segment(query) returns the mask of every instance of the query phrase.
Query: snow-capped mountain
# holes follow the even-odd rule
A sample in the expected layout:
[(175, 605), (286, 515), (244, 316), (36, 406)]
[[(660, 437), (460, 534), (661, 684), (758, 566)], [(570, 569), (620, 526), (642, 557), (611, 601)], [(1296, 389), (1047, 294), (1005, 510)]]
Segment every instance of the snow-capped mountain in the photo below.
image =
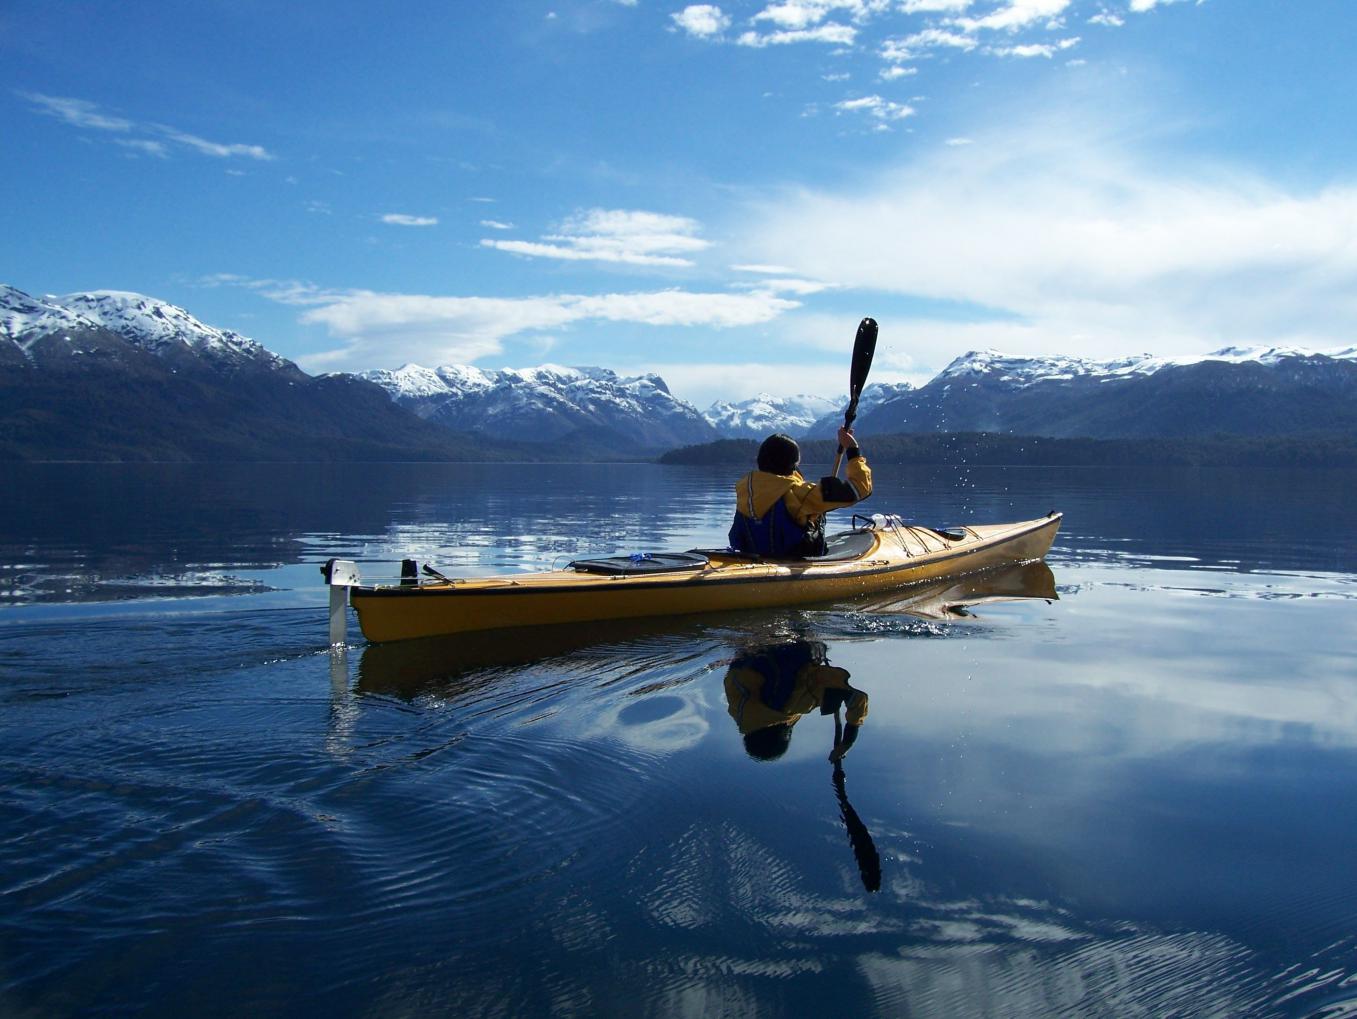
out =
[(762, 393), (753, 398), (741, 401), (716, 401), (702, 415), (721, 436), (732, 438), (763, 438), (776, 432), (797, 435), (802, 434), (820, 418), (833, 412), (841, 403), (823, 397), (803, 394), (783, 397)]
[(673, 396), (662, 378), (653, 374), (624, 377), (606, 368), (547, 365), (524, 369), (485, 370), (456, 364), (431, 369), (410, 363), (397, 370), (372, 370), (357, 376), (380, 386), (398, 403), (426, 419), (456, 431), (480, 433), (502, 439), (547, 443), (576, 435), (633, 448), (657, 448), (709, 441), (717, 435), (695, 407)]
[[(883, 403), (900, 398), (913, 391), (914, 387), (908, 381), (899, 383), (869, 383), (863, 391), (859, 399), (858, 412), (858, 420)], [(836, 401), (832, 401), (832, 407), (828, 412), (818, 418), (799, 433), (805, 437), (833, 437), (842, 423), (848, 400), (846, 395)]]
[(240, 334), (207, 326), (182, 309), (142, 295), (108, 291), (38, 298), (10, 286), (0, 286), (0, 460), (309, 460), (465, 458), (473, 446), (395, 406), (381, 389), (359, 380), (312, 378), (292, 363)]
[(225, 368), (249, 367), (270, 370), (298, 371), (293, 364), (256, 342), (233, 331), (219, 329), (200, 322), (182, 308), (139, 294), (114, 291), (102, 291), (36, 298), (11, 286), (0, 285), (0, 337), (6, 338), (30, 360), (84, 354), (97, 350), (109, 354), (108, 334), (120, 338), (131, 347), (173, 360), (188, 356)]
[[(922, 388), (885, 401), (860, 416), (863, 434), (978, 431), (1047, 436), (1109, 438), (1192, 437), (1222, 433), (1257, 436), (1308, 433), (1349, 433), (1357, 431), (1357, 347), (1318, 351), (1273, 347), (1231, 347), (1198, 356), (1159, 357), (1142, 355), (1105, 361), (1067, 357), (1017, 357), (990, 350), (972, 351), (956, 359)], [(832, 430), (832, 422), (820, 422), (815, 433), (826, 437)]]
[(1302, 348), (1256, 347), (1229, 347), (1206, 354), (1165, 357), (1143, 354), (1105, 361), (1061, 356), (1022, 357), (1004, 354), (994, 350), (971, 351), (955, 359), (931, 381), (986, 378), (1018, 389), (1042, 382), (1082, 379), (1123, 379), (1135, 376), (1149, 376), (1167, 367), (1184, 366), (1209, 361), (1237, 364), (1254, 363), (1271, 367), (1286, 358), (1323, 356), (1334, 359), (1357, 360), (1357, 347), (1338, 348), (1320, 351), (1308, 351)]

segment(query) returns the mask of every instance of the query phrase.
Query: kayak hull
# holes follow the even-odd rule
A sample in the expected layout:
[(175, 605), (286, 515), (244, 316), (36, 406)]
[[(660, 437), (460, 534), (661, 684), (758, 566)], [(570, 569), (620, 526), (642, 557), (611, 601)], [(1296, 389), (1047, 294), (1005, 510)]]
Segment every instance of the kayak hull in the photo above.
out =
[(566, 570), (405, 586), (362, 586), (351, 589), (350, 599), (365, 637), (373, 643), (504, 628), (741, 610), (852, 599), (938, 578), (1043, 558), (1060, 526), (1061, 514), (1054, 513), (1042, 518), (1010, 524), (978, 525), (961, 528), (965, 535), (956, 541), (923, 527), (873, 531), (874, 540), (864, 555), (845, 561), (761, 561), (704, 549), (710, 561), (703, 568), (677, 573), (604, 575)]

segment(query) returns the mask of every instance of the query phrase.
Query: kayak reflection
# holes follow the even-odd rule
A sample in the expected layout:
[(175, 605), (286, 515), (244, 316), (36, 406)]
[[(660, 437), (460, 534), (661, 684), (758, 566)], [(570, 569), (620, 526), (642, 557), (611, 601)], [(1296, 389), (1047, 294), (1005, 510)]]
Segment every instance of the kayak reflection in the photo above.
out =
[(1053, 573), (1044, 561), (1039, 560), (914, 586), (881, 597), (866, 599), (859, 604), (860, 611), (877, 614), (905, 614), (932, 620), (946, 620), (969, 615), (972, 607), (982, 604), (1032, 599), (1059, 601)]
[(759, 646), (736, 657), (728, 668), (724, 683), (729, 712), (743, 738), (746, 753), (755, 760), (767, 762), (780, 758), (787, 751), (796, 723), (811, 712), (834, 716), (834, 741), (828, 758), (833, 764), (833, 783), (842, 818), (865, 889), (877, 892), (881, 884), (880, 858), (869, 830), (849, 803), (842, 761), (855, 742), (868, 713), (868, 695), (849, 684), (849, 671), (829, 664), (827, 646), (821, 641), (799, 639)]

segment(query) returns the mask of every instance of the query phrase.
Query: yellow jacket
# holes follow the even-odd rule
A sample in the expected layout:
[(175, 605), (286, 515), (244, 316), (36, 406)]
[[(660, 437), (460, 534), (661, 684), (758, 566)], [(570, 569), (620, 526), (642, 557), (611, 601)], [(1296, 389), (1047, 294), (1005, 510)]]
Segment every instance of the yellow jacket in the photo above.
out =
[[(819, 656), (798, 655), (802, 662), (792, 676), (787, 676), (778, 668), (796, 667), (789, 663), (776, 661), (792, 650), (788, 649), (766, 649), (757, 662), (746, 665), (739, 659), (731, 665), (724, 679), (729, 712), (743, 735), (772, 725), (793, 724), (805, 714), (818, 709), (824, 714), (832, 714), (835, 706), (846, 705), (846, 723), (852, 726), (860, 726), (868, 714), (868, 695), (848, 685), (849, 673), (845, 670), (816, 660)], [(773, 693), (772, 686), (784, 687)]]
[(802, 527), (833, 509), (849, 506), (868, 497), (872, 490), (871, 470), (864, 457), (860, 455), (847, 461), (846, 480), (827, 477), (820, 482), (808, 482), (798, 471), (784, 476), (756, 470), (744, 476), (735, 484), (736, 506), (739, 513), (752, 519), (759, 519), (770, 510), (778, 499), (783, 499), (795, 522)]

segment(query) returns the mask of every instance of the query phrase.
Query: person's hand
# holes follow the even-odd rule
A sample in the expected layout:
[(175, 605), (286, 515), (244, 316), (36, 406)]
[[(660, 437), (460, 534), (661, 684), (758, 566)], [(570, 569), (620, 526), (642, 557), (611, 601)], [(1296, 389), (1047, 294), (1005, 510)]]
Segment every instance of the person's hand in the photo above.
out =
[(831, 751), (828, 757), (828, 761), (836, 764), (840, 762), (847, 753), (849, 748), (841, 745), (836, 745)]
[(851, 427), (840, 427), (837, 436), (839, 446), (845, 450), (853, 448), (857, 446), (857, 442), (853, 434)]

